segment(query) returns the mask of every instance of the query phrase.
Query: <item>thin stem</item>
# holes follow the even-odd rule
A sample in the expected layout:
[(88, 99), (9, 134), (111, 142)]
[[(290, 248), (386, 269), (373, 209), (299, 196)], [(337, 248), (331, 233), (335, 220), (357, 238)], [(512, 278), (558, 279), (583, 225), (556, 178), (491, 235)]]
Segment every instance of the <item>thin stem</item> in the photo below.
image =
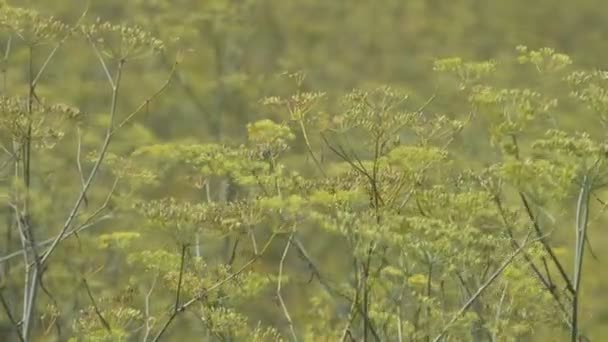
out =
[[(117, 109), (119, 87), (125, 60), (119, 61), (116, 77), (116, 80), (111, 82), (112, 86), (112, 99), (110, 109), (110, 123), (107, 129), (105, 139), (102, 145), (100, 153), (90, 173), (88, 178), (81, 191), (61, 230), (49, 248), (43, 256), (41, 262), (43, 264), (45, 263), (54, 251), (64, 235), (69, 228), (79, 211), (81, 205), (100, 168), (106, 154), (112, 138), (113, 125)], [(105, 70), (105, 64), (101, 58), (101, 62)]]
[[(80, 177), (82, 189), (83, 189), (86, 183), (84, 174), (81, 161), (82, 143), (82, 139), (80, 127), (77, 127), (77, 154), (76, 159), (77, 169)], [(88, 201), (85, 195), (84, 202), (84, 203), (86, 207)]]
[(21, 333), (20, 327), (19, 324), (14, 317), (11, 312), (10, 307), (6, 301), (1, 291), (0, 292), (0, 301), (9, 319), (15, 330), (15, 333), (21, 342), (25, 342), (25, 341)]
[[(35, 87), (52, 59), (53, 59), (59, 49), (67, 40), (72, 32), (69, 32), (56, 44), (43, 63), (41, 67), (31, 83), (33, 87)], [(87, 14), (90, 6), (90, 1), (87, 1), (87, 5), (85, 9), (79, 18), (73, 26), (75, 30), (78, 26), (83, 21)]]
[(263, 255), (270, 245), (276, 235), (277, 234), (273, 234), (266, 243), (259, 254), (257, 254), (235, 272), (214, 284), (214, 285), (202, 291), (173, 311), (158, 333), (152, 341), (157, 342), (166, 332), (169, 327), (179, 314), (185, 311), (189, 307), (207, 296), (207, 294), (219, 288), (245, 271)]
[(87, 281), (83, 276), (82, 281), (85, 288), (94, 310), (101, 323), (108, 332), (111, 334), (112, 330), (109, 324), (101, 312), (93, 296)]
[(150, 288), (145, 297), (145, 307), (144, 311), (145, 317), (145, 326), (146, 330), (143, 339), (144, 342), (147, 342), (148, 339), (151, 331), (150, 319), (151, 321), (150, 312), (150, 300), (151, 296), (156, 284), (157, 278), (158, 280), (158, 275), (156, 275)]
[(175, 300), (174, 309), (176, 312), (179, 308), (180, 296), (181, 292), (183, 275), (185, 264), (185, 258), (187, 246), (183, 245), (182, 247), (181, 258), (179, 275), (177, 287), (176, 292), (176, 296)]
[(346, 339), (350, 334), (351, 325), (355, 318), (357, 313), (357, 310), (355, 310), (358, 302), (353, 300), (350, 307), (346, 325), (345, 326), (341, 335), (340, 341), (344, 342)]
[(255, 237), (255, 233), (251, 227), (248, 227), (248, 232), (250, 236), (252, 244), (253, 252), (254, 250), (254, 255), (257, 255), (258, 253), (258, 249), (257, 242)]
[(117, 87), (117, 86), (105, 61), (101, 53), (94, 42), (93, 41), (90, 36), (87, 35), (87, 38), (93, 49), (100, 63), (110, 85), (112, 89), (118, 88)]
[(524, 205), (526, 212), (530, 219), (533, 225), (533, 227), (541, 243), (545, 250), (549, 255), (551, 259), (557, 268), (563, 279), (569, 292), (574, 293), (574, 288), (566, 272), (561, 263), (558, 259), (553, 250), (544, 237), (545, 236), (541, 228), (537, 218), (532, 211), (531, 207), (525, 195), (520, 191), (519, 195)]
[[(433, 263), (429, 261), (429, 266), (427, 280), (427, 284), (426, 295), (428, 300), (431, 300), (432, 290), (432, 277)], [(431, 310), (430, 306), (431, 305), (427, 306), (427, 311), (426, 326), (427, 330), (426, 337), (426, 341), (430, 341), (431, 317)]]
[(282, 279), (284, 264), (290, 245), (291, 246), (294, 233), (293, 231), (289, 237), (283, 252), (279, 265), (279, 271), (277, 283), (276, 293), (285, 317), (288, 323), (289, 327), (292, 337), (293, 341), (298, 341), (297, 335), (290, 315), (282, 296)]
[[(450, 327), (455, 323), (457, 319), (461, 317), (462, 315), (476, 300), (494, 281), (503, 272), (506, 267), (510, 265), (517, 255), (527, 246), (528, 238), (527, 236), (526, 239), (515, 252), (513, 252), (493, 274), (489, 278), (469, 299), (443, 328), (433, 341), (436, 342), (440, 341), (442, 337), (446, 334)], [(536, 239), (535, 241), (540, 239)]]
[(159, 88), (159, 89), (142, 102), (139, 106), (125, 117), (116, 127), (112, 129), (111, 133), (114, 134), (115, 131), (121, 128), (131, 121), (133, 117), (139, 113), (143, 109), (147, 107), (151, 102), (165, 91), (170, 84), (177, 69), (178, 64), (179, 63), (175, 62), (167, 78), (163, 84)]
[(308, 151), (315, 164), (321, 173), (324, 177), (328, 177), (327, 176), (320, 162), (315, 155), (310, 142), (305, 125), (302, 118), (298, 122)]
[[(82, 231), (90, 228), (96, 225), (100, 222), (112, 218), (109, 216), (105, 216), (92, 223), (87, 223), (82, 225), (77, 228), (70, 231), (63, 236), (62, 241), (73, 235), (77, 234)], [(4, 256), (0, 258), (0, 263), (2, 263), (24, 254), (26, 250), (24, 249), (20, 249)], [(36, 249), (39, 249), (50, 244), (54, 241), (54, 238), (50, 238), (46, 240), (41, 242), (36, 245)]]
[(509, 284), (505, 284), (496, 310), (495, 321), (495, 330), (493, 334), (492, 341), (496, 341), (497, 340), (496, 336), (497, 336), (500, 330), (500, 320), (502, 312), (503, 303), (506, 296), (508, 285)]
[[(572, 320), (568, 317), (569, 313), (562, 302), (559, 292), (556, 291), (557, 288), (552, 280), (546, 263), (546, 259), (542, 259), (547, 274), (547, 278), (545, 278), (540, 270), (526, 251), (521, 252), (527, 264), (533, 271), (537, 277), (537, 278), (550, 293), (553, 297), (556, 303), (566, 318), (565, 321), (570, 327)], [(514, 236), (507, 218), (507, 216), (499, 198), (495, 195), (494, 201), (498, 208), (504, 222), (507, 228), (507, 233), (515, 250), (520, 247), (520, 246)]]
[[(114, 192), (117, 186), (119, 178), (117, 178), (114, 182), (112, 187), (105, 200), (103, 204), (85, 220), (82, 224), (66, 233), (61, 240), (62, 241), (73, 235), (75, 235), (82, 231), (90, 228), (96, 225), (100, 222), (111, 218), (111, 216), (107, 215), (96, 220), (94, 220), (97, 216), (107, 208)], [(26, 251), (24, 247), (24, 249), (16, 251), (7, 255), (0, 257), (0, 263), (7, 261), (22, 254)], [(39, 243), (34, 247), (37, 249), (43, 247), (52, 243), (56, 238), (51, 238)]]
[[(549, 255), (551, 259), (557, 268), (562, 278), (566, 284), (566, 287), (570, 293), (574, 293), (574, 289), (570, 280), (562, 265), (555, 255), (552, 248), (551, 248), (546, 240), (544, 238), (540, 239), (542, 245), (545, 250)], [(520, 191), (519, 196), (526, 210), (526, 212), (532, 223), (533, 227), (536, 232), (538, 238), (544, 235), (537, 218), (534, 214), (528, 201), (524, 193)], [(515, 148), (515, 158), (520, 160), (520, 154), (518, 140), (515, 134), (511, 136), (512, 141)]]
[(574, 270), (574, 277), (572, 305), (572, 311), (571, 342), (577, 342), (579, 335), (579, 331), (578, 310), (579, 302), (580, 286), (582, 275), (583, 259), (585, 247), (585, 240), (588, 223), (589, 215), (588, 205), (590, 197), (590, 181), (587, 175), (585, 175), (582, 183), (577, 206), (576, 217), (576, 227), (575, 225), (576, 238)]
[(2, 70), (3, 78), (2, 83), (3, 81), (2, 87), (3, 93), (6, 94), (7, 92), (7, 75), (8, 71), (7, 69), (8, 59), (10, 55), (11, 48), (12, 42), (12, 36), (9, 36), (4, 53), (3, 60)]
[(403, 340), (402, 324), (401, 311), (401, 304), (400, 302), (397, 308), (397, 328), (398, 338), (398, 342), (402, 342)]
[(22, 335), (25, 341), (29, 341), (30, 334), (38, 291), (38, 283), (41, 273), (40, 260), (35, 248), (36, 242), (34, 238), (34, 233), (30, 224), (31, 220), (29, 211), (30, 203), (31, 165), (32, 160), (31, 156), (32, 138), (32, 123), (34, 92), (35, 86), (33, 82), (33, 46), (29, 46), (28, 52), (28, 95), (27, 102), (28, 124), (25, 146), (22, 150), (23, 177), (23, 181), (25, 188), (23, 202), (23, 215), (17, 212), (19, 222), (22, 222), (25, 240), (27, 248), (32, 250), (34, 259), (34, 266), (27, 265), (25, 274), (26, 280), (24, 287), (24, 299)]

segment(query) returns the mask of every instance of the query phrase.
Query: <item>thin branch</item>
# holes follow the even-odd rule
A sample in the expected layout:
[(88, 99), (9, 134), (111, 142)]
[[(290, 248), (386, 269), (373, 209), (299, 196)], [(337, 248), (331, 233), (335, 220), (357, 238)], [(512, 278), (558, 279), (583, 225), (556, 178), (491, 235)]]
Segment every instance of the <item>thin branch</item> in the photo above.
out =
[(182, 247), (181, 258), (179, 275), (177, 287), (176, 292), (176, 296), (175, 300), (174, 309), (176, 313), (179, 308), (180, 296), (182, 285), (183, 274), (185, 265), (185, 258), (187, 246), (183, 245)]
[[(96, 225), (100, 222), (112, 218), (109, 216), (105, 216), (97, 220), (93, 223), (90, 223), (82, 225), (77, 228), (70, 231), (63, 236), (62, 241), (68, 238), (73, 235), (75, 235), (82, 231), (90, 228)], [(15, 251), (4, 256), (0, 257), (0, 263), (2, 263), (12, 259), (21, 255), (25, 252), (24, 248), (19, 250)], [(50, 238), (41, 242), (36, 245), (36, 249), (44, 247), (50, 244), (54, 241), (54, 238)]]
[[(23, 226), (26, 247), (32, 250), (34, 265), (26, 265), (25, 269), (24, 298), (24, 304), (22, 312), (22, 333), (24, 340), (29, 341), (30, 337), (32, 321), (35, 314), (35, 307), (37, 299), (39, 281), (41, 281), (42, 267), (38, 253), (35, 248), (36, 242), (33, 230), (31, 226), (30, 209), (30, 198), (32, 151), (32, 123), (31, 120), (28, 124), (24, 147), (21, 151), (23, 155), (21, 160), (23, 165), (22, 177), (24, 185), (23, 214), (16, 210), (17, 219)], [(28, 58), (28, 84), (29, 88), (27, 100), (27, 113), (32, 116), (32, 107), (34, 98), (33, 71), (33, 47), (30, 44)]]
[(87, 292), (87, 294), (93, 306), (93, 308), (95, 312), (101, 323), (108, 332), (111, 334), (112, 330), (106, 319), (103, 316), (103, 315), (99, 309), (93, 296), (87, 281), (83, 276), (82, 281), (83, 283)]
[(323, 177), (327, 177), (327, 176), (323, 167), (318, 159), (315, 155), (310, 142), (305, 125), (304, 124), (303, 119), (299, 119), (301, 120), (298, 120), (301, 132), (305, 142), (308, 151), (315, 164), (323, 176)]
[[(100, 222), (111, 218), (110, 214), (101, 218), (94, 220), (98, 215), (106, 209), (113, 194), (117, 186), (119, 178), (117, 178), (114, 183), (103, 204), (82, 223), (82, 224), (66, 233), (61, 239), (62, 241), (73, 235), (77, 235), (81, 231), (88, 229), (96, 225)], [(0, 257), (0, 263), (7, 261), (13, 258), (23, 254), (26, 250), (22, 249), (17, 251), (16, 251), (2, 257)], [(36, 245), (36, 249), (46, 246), (53, 242), (56, 238), (50, 238)]]
[(500, 327), (500, 319), (502, 312), (503, 303), (506, 296), (508, 286), (507, 282), (504, 287), (496, 310), (495, 321), (495, 327), (492, 340), (496, 342), (496, 335), (498, 334)]
[[(355, 310), (357, 306), (357, 301), (353, 300), (350, 307), (346, 325), (345, 326), (342, 331), (343, 331), (341, 335), (340, 341), (344, 342), (348, 336), (351, 336), (350, 330), (351, 328), (352, 323), (356, 317), (357, 310)], [(352, 341), (352, 336), (351, 338)]]
[(145, 100), (133, 111), (124, 118), (116, 127), (112, 129), (112, 134), (117, 130), (121, 128), (125, 125), (136, 115), (143, 109), (147, 107), (151, 102), (165, 91), (170, 84), (177, 69), (178, 63), (179, 62), (175, 62), (167, 78), (164, 83), (160, 86), (158, 90), (151, 95)]
[[(549, 255), (551, 259), (557, 268), (562, 278), (566, 284), (566, 287), (570, 293), (574, 293), (574, 289), (570, 280), (561, 263), (554, 254), (553, 250), (548, 243), (544, 238), (544, 235), (537, 218), (534, 214), (528, 200), (523, 192), (519, 190), (519, 196), (533, 225), (533, 227), (536, 232), (538, 238), (543, 237), (542, 239), (540, 239), (542, 245), (545, 250)], [(515, 148), (515, 155), (516, 159), (520, 160), (519, 144), (516, 136), (511, 134), (512, 141)]]
[(231, 249), (231, 252), (228, 260), (227, 265), (232, 266), (236, 258), (238, 246), (240, 242), (240, 238), (238, 235), (235, 239), (235, 240)]
[(185, 311), (189, 307), (207, 296), (207, 294), (219, 288), (245, 271), (263, 255), (270, 245), (277, 233), (273, 233), (261, 250), (259, 254), (255, 254), (251, 259), (232, 274), (219, 281), (209, 288), (203, 290), (185, 303), (178, 307), (178, 309), (173, 311), (158, 333), (152, 341), (155, 342), (159, 341), (161, 337), (165, 334), (168, 328), (180, 313)]
[[(110, 109), (110, 123), (108, 126), (105, 139), (103, 143), (98, 157), (90, 173), (88, 178), (81, 191), (62, 228), (49, 248), (43, 256), (40, 263), (44, 264), (48, 259), (56, 248), (64, 235), (69, 228), (79, 211), (81, 205), (101, 166), (111, 141), (113, 129), (113, 125), (117, 110), (118, 94), (120, 81), (122, 76), (122, 72), (125, 60), (119, 61), (116, 76), (116, 80), (111, 82), (112, 86), (112, 97)], [(106, 71), (105, 63), (102, 58), (100, 61)]]
[[(426, 296), (429, 300), (431, 300), (432, 292), (432, 280), (433, 262), (429, 260), (429, 267), (427, 279), (427, 283)], [(431, 326), (431, 307), (427, 305), (427, 312), (426, 329), (427, 327), (426, 340), (430, 342)]]
[[(80, 177), (82, 189), (84, 189), (84, 187), (86, 183), (84, 174), (81, 161), (82, 141), (82, 139), (80, 127), (77, 127), (77, 154), (76, 159), (77, 169)], [(88, 205), (88, 201), (86, 196), (85, 195), (83, 202), (84, 200), (84, 205), (86, 206)]]
[(112, 89), (118, 88), (105, 61), (101, 53), (91, 38), (90, 35), (87, 35), (87, 39), (93, 48), (94, 51), (98, 59), (102, 66), (102, 68)]
[[(180, 72), (176, 72), (176, 80), (178, 85), (184, 90), (185, 94), (196, 107), (197, 109), (203, 116), (208, 117), (209, 115), (209, 111), (204, 105), (200, 98), (199, 94), (188, 84), (184, 80), (181, 76)], [(173, 64), (169, 59), (164, 52), (159, 54), (165, 67), (170, 69), (173, 68)], [(156, 36), (161, 35), (155, 27), (154, 33)]]
[(150, 316), (150, 298), (155, 287), (158, 277), (158, 273), (154, 278), (153, 282), (150, 288), (145, 297), (145, 307), (144, 312), (145, 326), (146, 330), (143, 339), (144, 342), (147, 342), (148, 339), (152, 328), (150, 324), (151, 317)]
[(248, 227), (248, 232), (250, 236), (252, 244), (252, 247), (255, 255), (259, 254), (258, 252), (258, 248), (257, 243), (253, 229), (250, 228), (252, 227)]
[(15, 329), (15, 333), (20, 341), (25, 342), (25, 341), (21, 333), (19, 321), (18, 323), (11, 312), (10, 307), (6, 301), (6, 300), (3, 295), (1, 289), (0, 291), (0, 301), (11, 323)]
[(403, 342), (402, 321), (401, 314), (402, 316), (401, 309), (401, 303), (399, 303), (397, 310), (397, 328), (398, 338), (398, 342)]
[(562, 278), (566, 284), (567, 289), (572, 293), (574, 293), (574, 288), (568, 276), (561, 263), (557, 258), (552, 249), (549, 245), (541, 228), (537, 218), (532, 211), (531, 207), (526, 197), (523, 192), (519, 192), (520, 199), (521, 199), (524, 205), (526, 212), (532, 223), (535, 231), (539, 239), (545, 250), (549, 255), (562, 277)]
[(284, 315), (288, 323), (289, 327), (292, 337), (293, 341), (298, 341), (297, 335), (290, 315), (282, 296), (282, 276), (284, 267), (284, 263), (289, 249), (292, 243), (292, 239), (294, 235), (294, 232), (292, 232), (289, 237), (283, 252), (279, 265), (279, 272), (278, 276), (277, 283), (276, 293)]
[(43, 63), (41, 67), (30, 85), (35, 88), (42, 75), (50, 62), (54, 57), (59, 48), (64, 44), (73, 32), (74, 29), (83, 21), (87, 14), (90, 7), (90, 1), (88, 1), (84, 11), (73, 26), (74, 28), (61, 39), (54, 47)]
[[(528, 242), (528, 237), (526, 237), (525, 242), (521, 244), (519, 248), (508, 257), (503, 263), (490, 277), (483, 285), (478, 288), (478, 289), (453, 317), (443, 328), (439, 334), (435, 337), (434, 342), (438, 342), (447, 332), (451, 326), (459, 318), (494, 281), (503, 272), (506, 267), (510, 265), (517, 255), (527, 246)], [(538, 240), (541, 238), (533, 240), (534, 241)]]
[(575, 230), (576, 240), (575, 250), (573, 295), (572, 302), (572, 314), (571, 341), (576, 342), (579, 336), (578, 313), (580, 285), (582, 276), (583, 259), (585, 247), (585, 240), (589, 217), (589, 211), (588, 207), (590, 196), (590, 187), (591, 187), (589, 178), (585, 175), (582, 183), (577, 205)]
[[(33, 286), (34, 280), (32, 276), (32, 270), (33, 266), (29, 263), (30, 256), (28, 252), (31, 248), (33, 251), (33, 246), (31, 246), (31, 241), (28, 234), (28, 230), (24, 226), (24, 221), (19, 209), (16, 205), (9, 203), (9, 205), (14, 211), (15, 219), (22, 247), (22, 253), (25, 265), (23, 292), (23, 309), (21, 323), (22, 337), (26, 342), (28, 339), (28, 328), (31, 315), (30, 305), (32, 296), (32, 289), (38, 288)], [(18, 170), (16, 165), (16, 173)]]
[(7, 92), (7, 66), (12, 44), (12, 40), (13, 36), (11, 34), (8, 38), (4, 54), (2, 64), (3, 62), (1, 73), (2, 71), (2, 92), (5, 93)]
[(335, 154), (343, 160), (350, 164), (354, 169), (362, 174), (368, 175), (366, 171), (365, 170), (360, 168), (359, 165), (354, 164), (345, 151), (339, 147), (337, 148), (332, 145), (331, 144), (325, 135), (325, 134), (322, 133), (320, 134), (327, 147)]
[(11, 159), (15, 159), (15, 155), (7, 149), (4, 145), (0, 143), (0, 149), (2, 150), (11, 157), (9, 160)]
[[(358, 304), (359, 303), (358, 294), (357, 294), (355, 299), (351, 298), (346, 294), (337, 289), (333, 288), (322, 274), (309, 255), (300, 240), (295, 235), (292, 242), (298, 251), (300, 256), (307, 264), (312, 273), (323, 287), (330, 295), (339, 297), (354, 305), (356, 312), (362, 316), (364, 320), (368, 322), (372, 335), (379, 341), (381, 340), (374, 328), (369, 317)], [(345, 328), (343, 335), (344, 340), (351, 332), (347, 330), (351, 323)], [(357, 278), (357, 288), (359, 288), (361, 279)], [(349, 312), (349, 320), (356, 318)]]
[[(552, 280), (547, 266), (546, 265), (546, 259), (543, 258), (543, 263), (547, 273), (547, 278), (545, 278), (540, 270), (525, 250), (522, 254), (526, 261), (526, 263), (533, 271), (537, 277), (537, 278), (545, 287), (553, 297), (556, 303), (562, 312), (565, 318), (565, 323), (570, 326), (571, 324), (571, 320), (569, 316), (569, 313), (562, 302), (559, 292), (557, 292), (557, 288)], [(507, 228), (507, 234), (508, 234), (512, 244), (515, 249), (519, 248), (520, 246), (514, 236), (507, 219), (505, 211), (499, 199), (496, 195), (494, 201), (496, 204)]]

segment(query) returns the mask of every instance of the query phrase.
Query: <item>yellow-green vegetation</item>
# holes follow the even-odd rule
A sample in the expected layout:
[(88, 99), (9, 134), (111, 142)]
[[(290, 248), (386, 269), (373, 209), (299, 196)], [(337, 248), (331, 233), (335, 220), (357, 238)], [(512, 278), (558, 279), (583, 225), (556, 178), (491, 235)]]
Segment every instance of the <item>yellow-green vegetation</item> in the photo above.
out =
[(608, 181), (608, 71), (604, 71), (608, 18), (601, 0), (478, 1), (212, 0), (140, 0), (118, 1), (20, 0), (0, 3), (0, 341), (601, 341), (608, 332), (608, 275), (603, 271), (608, 241), (605, 210)]

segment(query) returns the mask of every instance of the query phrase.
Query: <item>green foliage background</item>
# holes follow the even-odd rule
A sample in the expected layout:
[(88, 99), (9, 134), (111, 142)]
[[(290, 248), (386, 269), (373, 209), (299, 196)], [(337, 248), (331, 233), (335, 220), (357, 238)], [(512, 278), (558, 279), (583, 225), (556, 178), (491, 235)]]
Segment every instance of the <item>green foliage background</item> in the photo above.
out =
[[(301, 340), (337, 340), (352, 309), (336, 292), (352, 298), (353, 260), (364, 260), (368, 245), (380, 244), (385, 250), (372, 262), (381, 285), (374, 285), (370, 318), (384, 324), (383, 340), (396, 340), (397, 329), (415, 342), (437, 334), (467, 296), (457, 289), (473, 290), (515, 250), (504, 229), (510, 226), (519, 242), (531, 227), (517, 194), (526, 193), (558, 256), (571, 275), (579, 176), (594, 171), (600, 184), (605, 176), (603, 156), (608, 105), (605, 73), (607, 59), (608, 15), (601, 0), (478, 1), (388, 0), (375, 1), (279, 0), (92, 0), (85, 21), (136, 25), (165, 44), (160, 54), (126, 63), (117, 110), (123, 118), (144, 102), (144, 109), (117, 133), (78, 222), (94, 212), (116, 184), (104, 221), (62, 242), (45, 272), (45, 285), (52, 296), (41, 295), (34, 340), (143, 340), (146, 304), (155, 334), (169, 316), (177, 287), (183, 287), (184, 303), (255, 257), (254, 265), (175, 320), (164, 336), (165, 340), (255, 340), (292, 339), (291, 327)], [(56, 235), (82, 187), (75, 157), (80, 134), (84, 169), (91, 170), (104, 135), (112, 93), (96, 55), (84, 38), (71, 38), (59, 49), (37, 87), (38, 97), (80, 108), (79, 122), (61, 127), (61, 140), (50, 130), (33, 156), (32, 215), (41, 242)], [(484, 340), (484, 333), (497, 333), (500, 341), (567, 340), (568, 332), (551, 297), (519, 257), (472, 311), (454, 325), (452, 340)], [(608, 239), (602, 205), (605, 191), (598, 187), (593, 193), (588, 237), (593, 254), (586, 253), (580, 313), (581, 329), (592, 342), (608, 335), (608, 276), (604, 271)], [(28, 92), (28, 48), (15, 40), (8, 59), (3, 60), (3, 96), (22, 96)], [(24, 0), (7, 2), (74, 25), (87, 7), (84, 2), (65, 0)], [(1, 277), (3, 292), (13, 306), (19, 308), (23, 266), (19, 261), (3, 264)], [(380, 193), (395, 197), (392, 204), (370, 206), (367, 181), (357, 168), (383, 171)], [(20, 250), (9, 205), (1, 209), (1, 256)], [(399, 329), (392, 317), (396, 291), (413, 303)], [(504, 321), (480, 322), (477, 315), (500, 304), (508, 292)], [(281, 257), (284, 261), (283, 295), (294, 325), (290, 325), (275, 293)], [(96, 296), (112, 329), (110, 336), (92, 310), (87, 288)], [(54, 44), (36, 46), (32, 64), (39, 69)], [(0, 196), (9, 197), (14, 185), (4, 168), (0, 174)], [(14, 340), (10, 319), (0, 313), (1, 335)], [(546, 253), (535, 242), (527, 255), (541, 265)], [(258, 256), (248, 237), (254, 227), (259, 250), (272, 237), (265, 254)], [(284, 248), (296, 234), (308, 256), (294, 246), (284, 258)], [(360, 165), (332, 150), (341, 146), (362, 159)], [(416, 201), (397, 208), (412, 183)], [(374, 138), (386, 139), (386, 154), (374, 153)], [(171, 76), (171, 83), (157, 99), (145, 102)], [(189, 244), (187, 269), (180, 272), (183, 245)], [(506, 212), (492, 203), (498, 187)], [(0, 142), (10, 147), (9, 131), (0, 131)], [(352, 326), (358, 341), (364, 324), (360, 320)], [(443, 303), (436, 298), (445, 287), (449, 300)], [(0, 45), (6, 44), (11, 33), (4, 30)], [(382, 229), (373, 222), (382, 216)], [(64, 327), (58, 336), (55, 323)]]

